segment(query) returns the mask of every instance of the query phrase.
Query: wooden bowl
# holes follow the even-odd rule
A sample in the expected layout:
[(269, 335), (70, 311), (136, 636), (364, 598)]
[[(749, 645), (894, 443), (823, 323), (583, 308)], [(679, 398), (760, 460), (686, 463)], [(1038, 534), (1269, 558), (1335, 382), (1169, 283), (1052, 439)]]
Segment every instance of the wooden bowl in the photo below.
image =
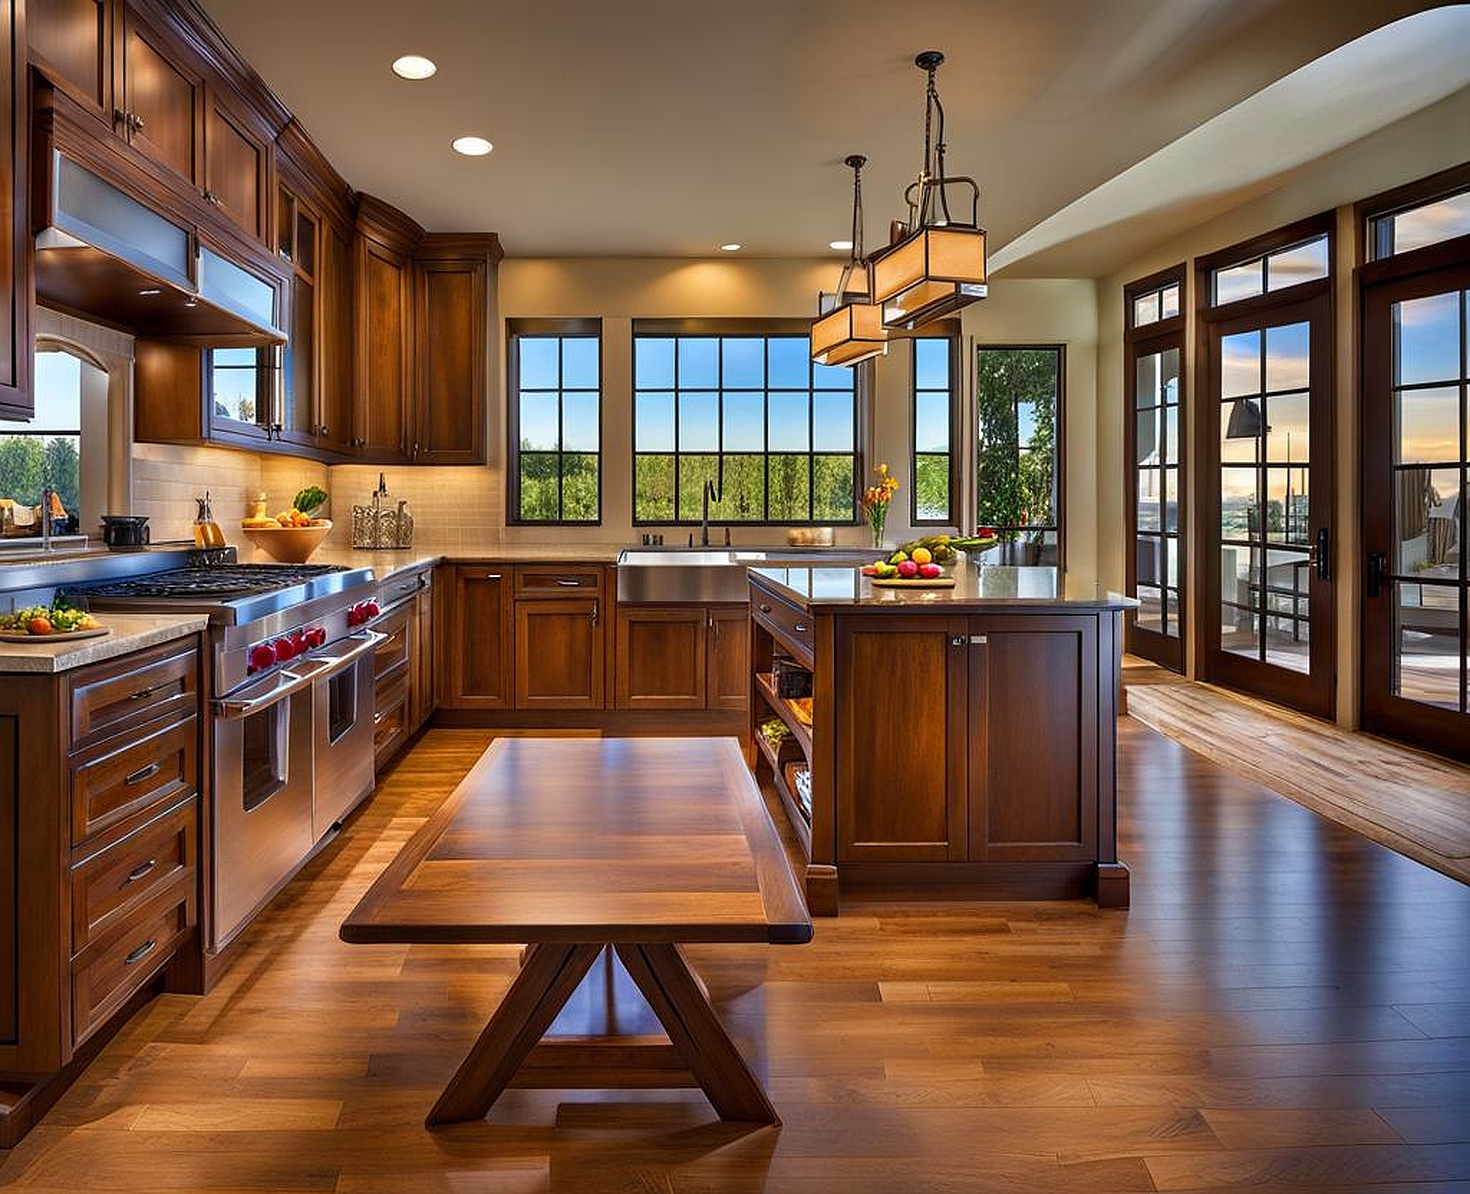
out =
[(243, 533), (258, 547), (275, 560), (282, 563), (305, 563), (331, 530), (332, 526), (331, 520), (324, 520), (321, 524), (303, 527), (241, 527)]

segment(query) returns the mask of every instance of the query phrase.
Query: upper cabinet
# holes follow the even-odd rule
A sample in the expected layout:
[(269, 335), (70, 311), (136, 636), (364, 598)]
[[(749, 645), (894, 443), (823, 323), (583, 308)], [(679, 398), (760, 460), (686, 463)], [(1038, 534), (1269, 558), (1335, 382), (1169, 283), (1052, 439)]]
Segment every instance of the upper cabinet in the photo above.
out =
[(490, 281), (500, 254), (496, 237), (430, 236), (420, 244), (415, 261), (415, 358), (418, 368), (414, 401), (414, 433), (410, 456), (416, 464), (467, 464), (484, 462), (487, 412)]
[(269, 185), (271, 149), (268, 135), (234, 112), (217, 89), (209, 88), (205, 106), (203, 198), (249, 236), (264, 243), (269, 241)]
[(0, 54), (7, 70), (5, 86), (0, 91), (0, 166), (4, 169), (0, 187), (0, 418), (28, 419), (35, 413), (30, 381), (31, 362), (30, 309), (31, 286), (26, 213), (27, 161), (24, 4), (0, 0)]
[(114, 108), (112, 114), (113, 129), (147, 159), (196, 185), (202, 181), (201, 150), (205, 104), (203, 76), (183, 50), (145, 20), (131, 5), (122, 5), (114, 58)]
[(378, 199), (363, 194), (358, 201), (356, 254), (357, 374), (356, 445), (365, 457), (379, 461), (407, 460), (411, 454), (410, 430), (412, 415), (413, 250), (423, 235), (422, 229), (396, 209)]
[(26, 6), (30, 58), (61, 88), (101, 118), (111, 122), (113, 72), (112, 61), (113, 0), (30, 0)]

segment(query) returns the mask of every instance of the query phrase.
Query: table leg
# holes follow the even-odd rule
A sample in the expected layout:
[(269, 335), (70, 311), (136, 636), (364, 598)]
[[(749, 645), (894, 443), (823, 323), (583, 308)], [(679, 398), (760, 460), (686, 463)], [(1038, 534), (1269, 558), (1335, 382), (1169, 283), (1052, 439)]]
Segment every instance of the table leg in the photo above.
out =
[(603, 949), (599, 944), (536, 944), (530, 952), (502, 1002), (426, 1118), (427, 1127), (483, 1119), (557, 1015)]
[(716, 1015), (677, 944), (651, 943), (615, 946), (625, 968), (636, 983), (690, 1071), (722, 1119), (772, 1125), (781, 1123), (776, 1111)]

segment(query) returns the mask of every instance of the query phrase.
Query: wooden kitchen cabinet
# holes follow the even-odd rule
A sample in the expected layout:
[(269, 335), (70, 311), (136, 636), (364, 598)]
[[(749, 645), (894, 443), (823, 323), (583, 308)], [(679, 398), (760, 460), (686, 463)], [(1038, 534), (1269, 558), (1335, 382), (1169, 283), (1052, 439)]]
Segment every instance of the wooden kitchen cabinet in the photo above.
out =
[(359, 199), (355, 253), (356, 361), (357, 404), (354, 417), (356, 447), (371, 461), (391, 462), (409, 459), (411, 445), (409, 436), (414, 382), (412, 364), (413, 302), (413, 250), (423, 231), (402, 213), (369, 195)]
[(28, 119), (25, 5), (17, 3), (0, 4), (0, 55), (8, 72), (0, 86), (0, 202), (0, 418), (29, 419), (35, 414), (31, 382), (33, 347), (31, 332), (31, 260), (28, 213)]
[(441, 706), (457, 709), (506, 710), (515, 707), (513, 573), (511, 566), (456, 564), (448, 567), (440, 592), (443, 628), (438, 638), (440, 652), (436, 661)]
[(600, 598), (593, 596), (516, 600), (515, 605), (515, 705), (518, 710), (543, 709), (601, 709), (604, 705), (603, 679), (606, 645)]
[(837, 795), (838, 861), (964, 861), (968, 851), (965, 752), (967, 720), (967, 658), (965, 646), (966, 623), (964, 618), (888, 615), (842, 619), (836, 629), (834, 687), (837, 695), (835, 781)]
[(220, 90), (209, 88), (205, 97), (203, 139), (204, 147), (203, 196), (207, 202), (249, 236), (263, 244), (269, 241), (270, 207), (271, 144), (267, 134), (231, 109)]
[(187, 948), (199, 922), (200, 654), (196, 635), (60, 674), (8, 674), (0, 684), (0, 1079), (10, 1093), (0, 1103), (0, 1148), (11, 1148), (63, 1088), (62, 1070)]
[[(26, 0), (27, 37), (30, 59), (43, 69), (50, 79), (99, 118), (111, 124), (113, 0)], [(23, 79), (23, 71), (16, 76)]]
[(317, 276), (318, 373), (317, 378), (319, 407), (318, 446), (329, 454), (354, 452), (355, 358), (356, 323), (353, 302), (353, 248), (351, 232), (327, 217), (322, 224)]
[(706, 709), (746, 710), (750, 689), (750, 621), (748, 604), (707, 606), (706, 683)]
[[(621, 605), (617, 612), (614, 659), (615, 704), (618, 709), (701, 709), (705, 707), (707, 677), (707, 615), (704, 608)], [(741, 684), (749, 684), (747, 672)]]
[(615, 706), (620, 709), (720, 709), (741, 710), (746, 708), (750, 680), (748, 610), (747, 605), (677, 607), (625, 605), (618, 608), (614, 642), (614, 666)]
[(429, 236), (415, 250), (414, 344), (418, 372), (412, 397), (414, 431), (409, 455), (416, 464), (476, 464), (486, 460), (490, 280), (500, 255), (497, 237)]
[(197, 187), (203, 182), (202, 149), (205, 100), (203, 75), (184, 50), (145, 19), (132, 4), (122, 3), (114, 56), (114, 111), (110, 114), (114, 128), (138, 153)]

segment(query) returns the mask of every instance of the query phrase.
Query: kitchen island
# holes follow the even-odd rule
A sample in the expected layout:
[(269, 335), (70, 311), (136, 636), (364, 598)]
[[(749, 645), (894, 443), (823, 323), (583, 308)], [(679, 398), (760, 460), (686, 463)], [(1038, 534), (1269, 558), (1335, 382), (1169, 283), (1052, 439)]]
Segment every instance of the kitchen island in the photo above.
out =
[[(1104, 908), (1128, 905), (1128, 871), (1116, 856), (1115, 737), (1123, 613), (1132, 605), (1127, 598), (1065, 596), (1054, 568), (961, 565), (955, 567), (953, 588), (884, 588), (850, 567), (755, 568), (750, 571), (752, 634), (751, 758), (758, 778), (780, 796), (807, 857), (804, 888), (813, 914), (836, 915), (840, 891), (869, 887), (995, 899), (1094, 898)], [(804, 684), (803, 672), (811, 673), (810, 711), (787, 698)], [(774, 719), (785, 724), (774, 743), (761, 729)], [(777, 675), (795, 673), (794, 685), (782, 696)]]

